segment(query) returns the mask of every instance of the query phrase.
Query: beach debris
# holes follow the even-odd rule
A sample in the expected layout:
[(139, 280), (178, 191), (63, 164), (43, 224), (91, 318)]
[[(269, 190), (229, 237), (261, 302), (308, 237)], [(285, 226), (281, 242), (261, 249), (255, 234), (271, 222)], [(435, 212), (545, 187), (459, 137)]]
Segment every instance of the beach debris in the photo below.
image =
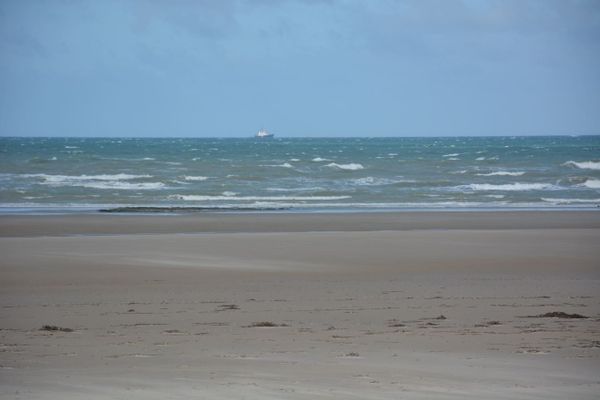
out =
[(571, 314), (563, 312), (558, 312), (554, 311), (556, 312), (550, 312), (542, 314), (531, 316), (527, 316), (527, 318), (553, 318), (574, 319), (586, 319), (590, 317), (575, 313)]
[(289, 325), (285, 324), (278, 324), (268, 321), (262, 321), (260, 322), (256, 322), (251, 324), (245, 327), (286, 327)]
[(345, 353), (345, 357), (360, 357), (360, 354), (356, 352), (350, 352), (346, 354)]
[(221, 304), (223, 305), (219, 305), (217, 309), (214, 311), (220, 311), (235, 310), (239, 310), (240, 308), (238, 305), (234, 304)]
[(444, 320), (448, 319), (443, 315), (441, 315), (435, 318), (437, 320)]
[(56, 332), (73, 332), (74, 330), (70, 328), (61, 327), (53, 325), (45, 325), (41, 328), (40, 329), (41, 331)]
[(182, 334), (184, 333), (177, 329), (169, 329), (162, 332), (165, 334)]
[(406, 326), (406, 325), (402, 323), (395, 319), (390, 319), (392, 320), (388, 320), (388, 327), (402, 327)]
[(476, 324), (475, 323), (475, 327), (487, 327), (501, 325), (501, 323), (500, 321), (492, 320), (490, 321), (486, 321), (482, 323)]

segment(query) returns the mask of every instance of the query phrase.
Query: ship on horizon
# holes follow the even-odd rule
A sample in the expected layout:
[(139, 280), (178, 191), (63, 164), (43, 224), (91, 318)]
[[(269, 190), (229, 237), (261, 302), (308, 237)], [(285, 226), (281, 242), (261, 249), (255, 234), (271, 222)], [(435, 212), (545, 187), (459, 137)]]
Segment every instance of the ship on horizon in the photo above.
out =
[(255, 134), (255, 138), (259, 138), (263, 139), (272, 138), (274, 137), (274, 134), (268, 132), (266, 129), (262, 128)]

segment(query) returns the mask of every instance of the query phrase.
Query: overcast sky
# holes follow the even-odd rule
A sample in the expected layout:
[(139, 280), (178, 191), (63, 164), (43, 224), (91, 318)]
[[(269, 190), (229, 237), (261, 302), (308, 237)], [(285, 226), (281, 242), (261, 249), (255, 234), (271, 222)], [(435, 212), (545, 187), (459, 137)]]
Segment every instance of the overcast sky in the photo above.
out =
[(421, 136), (444, 135), (600, 134), (600, 0), (489, 0), (287, 0), (75, 1), (0, 0), (0, 136), (251, 136), (262, 126), (281, 136)]

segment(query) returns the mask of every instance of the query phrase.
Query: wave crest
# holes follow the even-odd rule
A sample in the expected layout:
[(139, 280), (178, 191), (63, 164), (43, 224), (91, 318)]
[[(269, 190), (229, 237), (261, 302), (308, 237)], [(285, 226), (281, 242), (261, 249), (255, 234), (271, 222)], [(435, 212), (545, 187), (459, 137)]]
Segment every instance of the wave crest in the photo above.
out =
[(238, 196), (240, 197), (228, 195), (224, 196), (212, 195), (181, 195), (178, 194), (174, 195), (170, 195), (168, 198), (187, 201), (216, 201), (220, 200), (239, 201), (312, 201), (341, 200), (351, 198), (351, 196)]
[(328, 167), (344, 170), (361, 170), (365, 168), (362, 164), (356, 163), (340, 164), (332, 162), (332, 163), (325, 165)]
[(600, 180), (596, 179), (587, 179), (586, 181), (581, 184), (581, 186), (582, 186), (593, 189), (600, 189)]
[(485, 184), (472, 184), (457, 186), (456, 188), (461, 190), (486, 191), (517, 191), (540, 190), (544, 190), (553, 189), (557, 186), (547, 183), (522, 183), (500, 184)]
[(525, 172), (521, 171), (509, 172), (511, 171), (495, 171), (497, 172), (485, 173), (479, 173), (475, 175), (482, 176), (521, 176), (525, 174)]
[(600, 161), (586, 161), (580, 162), (572, 161), (568, 161), (561, 165), (566, 166), (570, 166), (582, 169), (600, 170)]

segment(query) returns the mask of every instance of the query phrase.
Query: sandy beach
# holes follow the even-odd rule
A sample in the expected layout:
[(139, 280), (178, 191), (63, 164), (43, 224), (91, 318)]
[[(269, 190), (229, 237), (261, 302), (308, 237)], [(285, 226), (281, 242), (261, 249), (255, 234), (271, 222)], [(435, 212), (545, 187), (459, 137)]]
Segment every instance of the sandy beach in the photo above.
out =
[(8, 399), (450, 399), (596, 399), (600, 390), (600, 212), (592, 211), (520, 212), (431, 212), (300, 214), (196, 214), (184, 216), (94, 215), (0, 216), (0, 349), (0, 397)]

